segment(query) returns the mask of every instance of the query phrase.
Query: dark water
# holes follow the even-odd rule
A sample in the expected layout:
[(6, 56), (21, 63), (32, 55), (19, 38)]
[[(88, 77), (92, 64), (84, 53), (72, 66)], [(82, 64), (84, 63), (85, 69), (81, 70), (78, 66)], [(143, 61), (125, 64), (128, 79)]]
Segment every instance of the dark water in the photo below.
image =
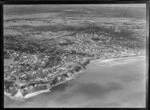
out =
[(54, 88), (51, 93), (44, 93), (29, 99), (25, 101), (14, 101), (6, 97), (4, 99), (4, 106), (7, 107), (145, 107), (146, 84), (146, 65), (145, 58), (127, 58), (129, 59), (120, 60), (105, 62), (100, 63), (99, 61), (94, 61), (90, 63), (87, 67), (86, 71), (79, 75), (76, 80), (73, 80), (67, 83)]

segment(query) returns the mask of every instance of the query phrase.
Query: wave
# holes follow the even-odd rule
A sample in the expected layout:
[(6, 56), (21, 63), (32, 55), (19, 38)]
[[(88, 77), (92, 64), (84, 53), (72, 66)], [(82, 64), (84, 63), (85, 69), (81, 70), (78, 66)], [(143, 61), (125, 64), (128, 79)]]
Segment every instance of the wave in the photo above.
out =
[(139, 59), (144, 60), (142, 59), (146, 58), (146, 56), (131, 56), (127, 57), (115, 58), (108, 59), (106, 59), (100, 60), (102, 59), (97, 59), (90, 62), (96, 62), (100, 64), (114, 65), (121, 64), (127, 64), (129, 62), (137, 60), (135, 59)]

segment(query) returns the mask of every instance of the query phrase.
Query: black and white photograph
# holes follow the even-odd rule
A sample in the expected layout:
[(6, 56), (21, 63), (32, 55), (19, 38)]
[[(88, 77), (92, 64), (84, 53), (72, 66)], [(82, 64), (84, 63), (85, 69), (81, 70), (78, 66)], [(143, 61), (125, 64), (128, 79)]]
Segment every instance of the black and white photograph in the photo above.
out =
[(125, 4), (120, 4), (20, 4), (3, 4), (3, 49), (4, 57), (3, 55), (4, 65), (4, 108), (146, 108), (147, 90), (147, 52), (147, 28), (146, 3), (136, 4), (137, 3)]

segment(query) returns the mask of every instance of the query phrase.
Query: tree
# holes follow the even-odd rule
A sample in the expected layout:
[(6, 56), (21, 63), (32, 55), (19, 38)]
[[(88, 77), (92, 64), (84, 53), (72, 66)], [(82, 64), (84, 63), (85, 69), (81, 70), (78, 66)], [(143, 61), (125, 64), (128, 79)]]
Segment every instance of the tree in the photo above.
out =
[(52, 81), (51, 85), (54, 85), (58, 82), (57, 77), (55, 77)]
[(81, 70), (81, 66), (75, 66), (74, 69), (77, 73), (78, 72)]
[(5, 80), (4, 83), (6, 89), (7, 89), (12, 86), (13, 86), (14, 82), (12, 81)]

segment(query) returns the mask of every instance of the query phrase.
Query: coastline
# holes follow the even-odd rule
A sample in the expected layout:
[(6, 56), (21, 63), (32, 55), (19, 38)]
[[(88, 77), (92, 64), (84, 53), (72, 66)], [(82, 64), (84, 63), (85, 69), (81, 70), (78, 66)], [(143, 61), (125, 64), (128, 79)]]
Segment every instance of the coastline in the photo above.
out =
[(70, 80), (75, 79), (75, 77), (79, 74), (83, 72), (82, 69), (80, 72), (76, 72), (75, 75), (70, 78), (67, 78), (66, 80), (56, 84), (57, 85), (53, 85), (49, 90), (49, 88), (45, 90), (41, 90), (36, 92), (30, 93), (21, 98), (12, 96), (8, 93), (4, 91), (4, 95), (5, 95), (12, 99), (19, 100), (23, 100), (28, 99), (43, 93), (50, 92), (50, 89), (53, 89), (51, 88), (59, 85), (65, 83)]
[(10, 98), (10, 99), (23, 101), (25, 99), (23, 98), (19, 98), (12, 96), (8, 93), (4, 91), (4, 95)]
[[(23, 100), (28, 99), (32, 97), (36, 96), (43, 93), (50, 92), (50, 89), (51, 89), (56, 86), (61, 85), (59, 84), (66, 83), (68, 81), (73, 80), (71, 79), (75, 79), (76, 76), (83, 72), (83, 68), (81, 71), (77, 72), (75, 72), (73, 76), (70, 78), (65, 78), (67, 79), (63, 81), (56, 84), (57, 85), (51, 85), (53, 86), (49, 89), (49, 88), (45, 90), (41, 90), (36, 92), (30, 93), (26, 95), (22, 98), (20, 98), (12, 96), (8, 93), (4, 91), (4, 95), (5, 95), (12, 99), (19, 100)], [(102, 59), (95, 59), (91, 60), (91, 62), (98, 61), (103, 62), (107, 62), (111, 61), (124, 59), (127, 58), (139, 58), (137, 57), (142, 58), (146, 57), (145, 58), (147, 57), (143, 55), (144, 56), (139, 56), (133, 55), (135, 56), (128, 56), (115, 58), (105, 59), (100, 60)]]
[[(42, 90), (35, 92), (27, 94), (23, 99), (27, 99), (38, 95), (43, 93), (50, 92), (50, 89), (45, 89), (47, 90)], [(68, 81), (73, 80), (71, 79), (75, 79), (76, 75), (79, 75), (77, 74), (82, 73), (82, 69), (80, 72), (76, 72), (74, 76), (71, 78), (69, 78), (62, 82), (58, 83), (57, 84), (52, 86), (53, 87), (54, 87), (67, 82)], [(51, 89), (52, 89), (52, 88), (51, 87)]]
[(98, 61), (103, 62), (107, 62), (117, 60), (121, 60), (127, 58), (144, 58), (145, 57), (146, 59), (146, 56), (142, 55), (138, 56), (140, 55), (135, 55), (131, 56), (126, 56), (113, 58), (105, 59), (98, 59), (100, 58), (91, 60), (91, 62)]
[[(118, 95), (118, 91), (113, 91), (113, 93), (106, 97), (109, 102), (111, 96), (111, 98), (117, 97), (115, 98), (121, 98), (117, 96), (120, 96), (123, 91), (126, 96), (123, 97), (123, 99), (127, 97), (128, 99), (128, 90), (131, 90), (131, 94), (133, 93), (132, 91), (137, 92), (135, 91), (139, 92), (143, 90), (142, 88), (144, 85), (143, 86), (141, 85), (145, 83), (140, 84), (142, 83), (138, 80), (137, 79), (137, 83), (133, 83), (136, 82), (132, 80), (131, 82), (125, 81), (127, 80), (118, 79), (119, 76), (133, 76), (133, 77), (136, 81), (133, 75), (140, 74), (141, 74), (139, 70), (141, 70), (143, 64), (143, 60), (140, 60), (139, 62), (138, 57), (134, 64), (130, 63), (130, 61), (128, 65), (124, 65), (122, 66), (125, 67), (127, 66), (133, 70), (135, 70), (133, 74), (132, 73), (132, 71), (130, 72), (131, 74), (126, 74), (126, 67), (125, 69), (124, 67), (125, 71), (117, 71), (119, 70), (118, 66), (114, 66), (113, 68), (118, 68), (114, 74), (111, 70), (113, 69), (107, 70), (110, 68), (106, 66), (108, 65), (103, 66), (99, 65), (96, 67), (91, 67), (94, 65), (89, 64), (87, 68), (89, 71), (85, 70), (85, 72), (81, 74), (74, 80), (69, 81), (65, 83), (59, 85), (55, 87), (50, 91), (52, 92), (42, 93), (34, 97), (32, 97), (23, 101), (14, 101), (8, 98), (6, 99), (5, 103), (6, 107), (28, 107), (30, 103), (30, 107), (63, 107), (63, 104), (62, 106), (58, 105), (60, 104), (59, 102), (65, 103), (65, 106), (71, 107), (69, 106), (75, 106), (73, 105), (75, 101), (73, 101), (72, 100), (72, 95), (74, 99), (78, 98), (77, 99), (76, 101), (78, 105), (76, 106), (80, 106), (80, 104), (84, 101), (80, 101), (81, 97), (75, 97), (80, 93), (76, 92), (77, 88), (82, 86), (83, 87), (79, 90), (83, 90), (84, 87), (85, 92), (84, 93), (86, 94), (86, 90), (88, 90), (88, 88), (91, 88), (91, 92), (93, 87), (94, 86), (90, 85), (88, 87), (88, 84), (92, 83), (105, 84), (110, 84), (110, 87), (112, 87), (114, 83), (108, 83), (106, 82), (111, 82), (122, 81), (121, 84), (124, 85), (124, 89), (120, 89), (120, 91)], [(96, 88), (97, 94), (98, 99), (99, 98), (99, 99), (97, 103), (101, 103), (100, 101), (104, 102), (103, 101), (103, 99), (102, 99), (98, 97), (101, 97), (101, 94), (97, 90)], [(142, 86), (139, 91), (138, 87), (137, 89), (133, 89), (132, 87), (136, 87), (138, 84)], [(134, 67), (139, 67), (141, 68), (136, 68), (136, 71), (132, 66), (128, 66), (130, 65), (134, 65)], [(139, 102), (141, 102), (145, 103), (144, 99), (142, 98), (142, 102), (139, 98)], [(92, 94), (88, 94), (92, 97), (95, 98), (96, 96), (93, 96)], [(96, 69), (98, 69), (97, 71), (93, 72), (92, 71)], [(87, 98), (85, 98), (84, 102), (86, 103)], [(73, 95), (68, 93), (72, 93), (70, 92), (74, 93)], [(90, 103), (93, 103), (91, 99), (88, 99), (92, 102)], [(68, 102), (70, 102), (72, 101), (72, 103), (68, 104)], [(144, 95), (141, 94), (140, 96), (142, 97)], [(113, 76), (116, 77), (114, 80)], [(87, 86), (86, 86), (83, 84), (87, 84)], [(106, 96), (107, 93), (103, 95)], [(112, 104), (113, 102), (115, 100), (112, 100)], [(9, 103), (11, 104), (11, 105), (6, 104)], [(53, 101), (53, 100), (55, 100), (54, 104)], [(133, 86), (131, 85), (129, 84), (133, 84)], [(135, 97), (135, 101), (137, 100)], [(109, 72), (106, 74), (104, 73)], [(142, 74), (143, 76), (145, 75), (143, 74)], [(105, 76), (108, 75), (108, 77)], [(88, 96), (88, 95), (85, 96), (89, 97)], [(98, 88), (101, 89), (103, 88)], [(67, 96), (69, 97), (64, 97)], [(13, 106), (12, 103), (14, 104)], [(18, 105), (21, 104), (23, 105)], [(101, 71), (102, 69), (102, 73)], [(106, 81), (105, 79), (106, 77)]]
[(4, 91), (4, 95), (5, 95), (10, 98), (14, 100), (21, 100), (19, 101), (23, 100), (22, 101), (29, 98), (36, 96), (42, 93), (49, 92), (51, 91), (48, 89), (46, 90), (41, 90), (36, 92), (30, 93), (25, 96), (21, 98), (12, 96), (8, 93)]
[(36, 92), (30, 93), (23, 97), (25, 98), (22, 99), (27, 99), (38, 95), (42, 93), (50, 92), (50, 90), (48, 89), (44, 90), (41, 90)]

